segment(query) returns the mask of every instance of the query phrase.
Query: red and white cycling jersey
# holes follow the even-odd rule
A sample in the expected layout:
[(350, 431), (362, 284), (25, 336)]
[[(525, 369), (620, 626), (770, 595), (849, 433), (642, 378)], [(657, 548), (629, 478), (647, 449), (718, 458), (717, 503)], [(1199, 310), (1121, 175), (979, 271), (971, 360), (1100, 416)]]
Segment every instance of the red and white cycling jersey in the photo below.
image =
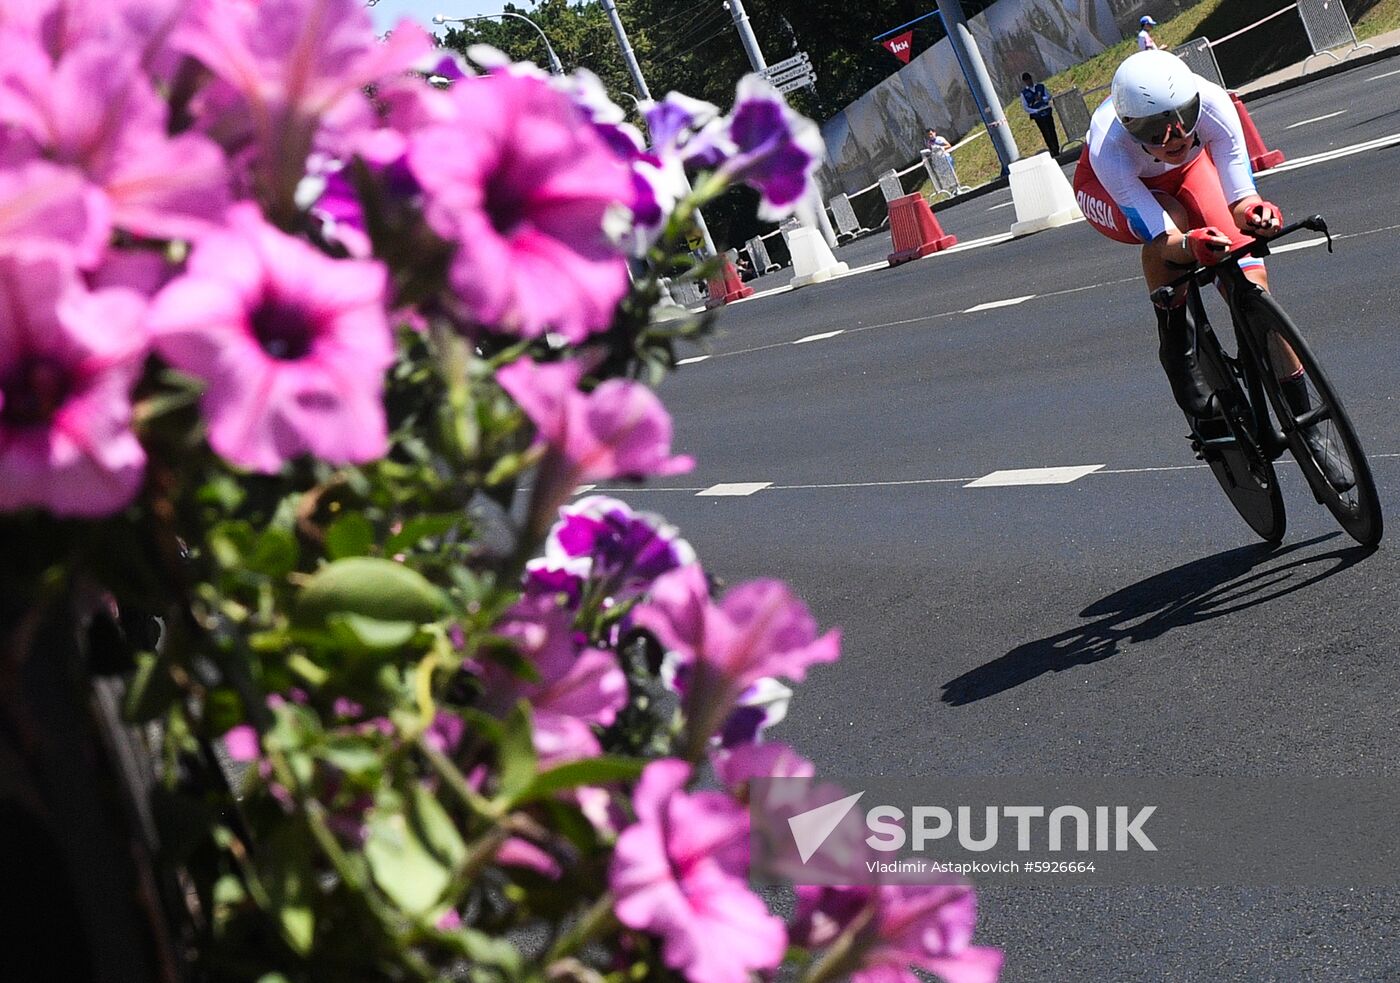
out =
[[(1235, 232), (1228, 205), (1256, 192), (1249, 157), (1238, 115), (1227, 91), (1199, 77), (1201, 108), (1194, 144), (1181, 164), (1170, 164), (1154, 158), (1127, 132), (1117, 118), (1110, 98), (1093, 113), (1086, 145), (1074, 181), (1078, 202), (1088, 221), (1106, 235), (1123, 242), (1148, 242), (1165, 232), (1172, 220), (1153, 195), (1154, 190), (1177, 196), (1184, 184), (1192, 201), (1184, 201), (1195, 223), (1218, 226), (1228, 233)], [(1214, 166), (1200, 166), (1205, 155)], [(1208, 181), (1216, 187), (1202, 187)]]

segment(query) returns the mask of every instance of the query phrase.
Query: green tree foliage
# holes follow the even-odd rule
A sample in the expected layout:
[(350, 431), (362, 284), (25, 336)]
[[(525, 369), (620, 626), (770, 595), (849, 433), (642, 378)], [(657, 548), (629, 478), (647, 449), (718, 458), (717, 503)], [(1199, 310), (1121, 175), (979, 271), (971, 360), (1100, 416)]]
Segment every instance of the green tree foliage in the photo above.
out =
[[(902, 67), (873, 37), (936, 10), (935, 0), (899, 0), (877, 4), (853, 3), (849, 0), (745, 0), (744, 6), (766, 58), (771, 64), (805, 50), (810, 57), (818, 79), (815, 88), (801, 89), (788, 96), (796, 109), (821, 122)], [(722, 0), (617, 0), (617, 8), (653, 98), (674, 90), (728, 108), (736, 82), (751, 69), (729, 9)], [(537, 23), (550, 40), (567, 72), (581, 66), (599, 75), (615, 102), (633, 111), (635, 91), (603, 6), (598, 0), (572, 4), (569, 0), (541, 0), (527, 5), (505, 4), (502, 11), (524, 14)], [(445, 45), (462, 52), (477, 42), (495, 46), (517, 60), (529, 60), (546, 67), (549, 60), (538, 35), (525, 23), (509, 18), (478, 20), (453, 27), (445, 37)], [(734, 189), (704, 209), (713, 236), (721, 248), (736, 247), (761, 230), (754, 217), (754, 196), (745, 189)], [(945, 36), (939, 17), (930, 17), (913, 26), (915, 55)], [(962, 0), (969, 18), (990, 4), (993, 0)]]

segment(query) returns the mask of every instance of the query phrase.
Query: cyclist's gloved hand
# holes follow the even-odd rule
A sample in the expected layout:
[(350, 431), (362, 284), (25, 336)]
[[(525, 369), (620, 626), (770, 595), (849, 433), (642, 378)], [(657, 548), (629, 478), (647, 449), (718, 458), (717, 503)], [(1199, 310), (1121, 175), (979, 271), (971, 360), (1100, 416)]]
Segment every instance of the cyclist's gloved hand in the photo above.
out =
[(1246, 231), (1257, 236), (1267, 236), (1280, 230), (1283, 224), (1283, 216), (1280, 208), (1271, 202), (1265, 201), (1260, 201), (1248, 207), (1245, 213)]
[(1208, 266), (1214, 265), (1222, 260), (1230, 249), (1230, 238), (1214, 225), (1190, 230), (1185, 234), (1192, 253), (1198, 263)]

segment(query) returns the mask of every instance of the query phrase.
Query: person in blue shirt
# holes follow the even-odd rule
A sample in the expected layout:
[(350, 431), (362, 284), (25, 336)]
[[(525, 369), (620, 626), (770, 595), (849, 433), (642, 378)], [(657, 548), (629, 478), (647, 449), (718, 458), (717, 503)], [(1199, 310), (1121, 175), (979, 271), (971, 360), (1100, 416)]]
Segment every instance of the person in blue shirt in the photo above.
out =
[(1023, 85), (1021, 96), (1025, 110), (1040, 130), (1046, 146), (1052, 156), (1057, 157), (1060, 151), (1060, 144), (1056, 129), (1050, 95), (1044, 83), (1036, 83), (1030, 73), (1023, 73), (1021, 78)]

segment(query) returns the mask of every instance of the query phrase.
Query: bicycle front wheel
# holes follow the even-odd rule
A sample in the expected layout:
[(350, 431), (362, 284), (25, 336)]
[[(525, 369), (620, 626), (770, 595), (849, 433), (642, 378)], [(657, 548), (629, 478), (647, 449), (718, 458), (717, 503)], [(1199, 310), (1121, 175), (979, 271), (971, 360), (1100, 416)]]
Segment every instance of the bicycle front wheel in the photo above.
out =
[[(1314, 493), (1349, 535), (1365, 547), (1375, 546), (1383, 536), (1383, 521), (1379, 498), (1369, 465), (1352, 423), (1337, 394), (1304, 338), (1280, 305), (1265, 291), (1253, 291), (1239, 298), (1239, 306), (1257, 342), (1254, 353), (1261, 363), (1261, 380), (1290, 449)], [(1307, 398), (1297, 411), (1285, 395), (1270, 362), (1271, 339), (1282, 341), (1293, 350), (1302, 366)], [(1315, 427), (1314, 436), (1329, 444), (1351, 472), (1352, 486), (1340, 489), (1329, 480), (1314, 448), (1304, 436), (1304, 431)]]

